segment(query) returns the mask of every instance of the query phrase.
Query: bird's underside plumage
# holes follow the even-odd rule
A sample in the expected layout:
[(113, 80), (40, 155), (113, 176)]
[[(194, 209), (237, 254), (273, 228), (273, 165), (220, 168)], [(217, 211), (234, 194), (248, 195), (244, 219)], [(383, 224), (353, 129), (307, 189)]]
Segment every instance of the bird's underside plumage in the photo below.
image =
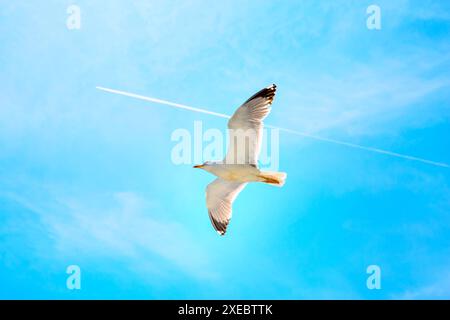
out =
[(232, 204), (237, 196), (247, 183), (237, 182), (218, 178), (208, 185), (206, 191), (206, 200), (209, 216), (212, 224), (215, 229), (220, 235), (224, 235), (232, 215)]
[(195, 167), (201, 168), (219, 177), (206, 187), (206, 202), (210, 219), (213, 226), (220, 235), (224, 235), (232, 215), (232, 203), (248, 182), (263, 182), (279, 186), (283, 186), (286, 174), (277, 172), (263, 172), (259, 170), (257, 165), (260, 151), (262, 138), (263, 120), (268, 114), (276, 92), (276, 85), (274, 84), (261, 90), (252, 96), (238, 108), (228, 122), (229, 135), (230, 139), (229, 148), (224, 161), (212, 163), (207, 162), (203, 165)]

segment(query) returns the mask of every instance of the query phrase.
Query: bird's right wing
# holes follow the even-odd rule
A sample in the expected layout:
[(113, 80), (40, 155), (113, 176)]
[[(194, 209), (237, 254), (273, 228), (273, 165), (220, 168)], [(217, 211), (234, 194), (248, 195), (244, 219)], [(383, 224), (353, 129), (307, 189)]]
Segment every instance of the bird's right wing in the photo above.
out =
[(246, 183), (230, 181), (218, 178), (208, 185), (206, 189), (206, 202), (210, 219), (213, 226), (220, 235), (224, 235), (232, 215), (232, 204), (235, 199), (241, 190), (245, 187)]
[(264, 118), (269, 114), (276, 90), (276, 85), (274, 84), (259, 91), (251, 97), (238, 108), (228, 122), (229, 134), (229, 147), (224, 161), (229, 164), (246, 164), (257, 165), (261, 146), (263, 123)]

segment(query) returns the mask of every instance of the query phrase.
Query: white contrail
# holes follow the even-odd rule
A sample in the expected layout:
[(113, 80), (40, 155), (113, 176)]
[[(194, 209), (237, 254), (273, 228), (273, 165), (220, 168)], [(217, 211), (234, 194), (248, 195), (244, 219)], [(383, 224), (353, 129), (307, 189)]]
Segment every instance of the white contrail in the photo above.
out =
[[(445, 163), (437, 162), (421, 158), (389, 151), (372, 147), (365, 146), (352, 143), (318, 136), (285, 128), (268, 125), (265, 126), (289, 133), (320, 141), (336, 144), (368, 151), (387, 155), (399, 158), (421, 162), (427, 164), (441, 167), (450, 168), (450, 165)], [(166, 105), (177, 108), (211, 115), (223, 118), (229, 118), (232, 116), (203, 109), (189, 106), (160, 99), (145, 96), (118, 90), (97, 86), (96, 89), (133, 98), (151, 102)]]
[(123, 91), (112, 89), (111, 89), (98, 86), (95, 88), (108, 92), (113, 93), (130, 97), (151, 102), (162, 104), (170, 106), (177, 108), (183, 109), (200, 113), (203, 113), (216, 116), (219, 117), (226, 118), (230, 118), (230, 116), (228, 115), (223, 114), (210, 111), (203, 109), (193, 107), (168, 101), (163, 100), (144, 96)]

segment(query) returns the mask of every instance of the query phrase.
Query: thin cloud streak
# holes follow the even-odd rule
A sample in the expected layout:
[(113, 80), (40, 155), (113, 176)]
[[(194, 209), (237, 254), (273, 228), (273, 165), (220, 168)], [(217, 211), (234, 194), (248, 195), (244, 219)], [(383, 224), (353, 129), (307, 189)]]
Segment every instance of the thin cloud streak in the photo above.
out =
[[(449, 164), (438, 162), (417, 157), (398, 153), (373, 147), (365, 146), (348, 142), (318, 136), (285, 128), (270, 125), (266, 125), (266, 127), (279, 130), (285, 132), (319, 141), (331, 143), (348, 147), (367, 151), (386, 155), (404, 159), (424, 163), (430, 165), (447, 168), (450, 168)], [(206, 114), (228, 119), (232, 116), (203, 109), (185, 105), (164, 100), (141, 95), (119, 90), (98, 86), (96, 86), (96, 89), (111, 93), (117, 94), (129, 97), (146, 101), (165, 105), (194, 112)]]
[(108, 92), (126, 96), (138, 99), (156, 103), (170, 106), (195, 112), (207, 114), (219, 117), (226, 118), (230, 118), (230, 116), (223, 114), (214, 112), (199, 108), (197, 108), (185, 105), (164, 100), (145, 96), (131, 93), (123, 91), (97, 86), (96, 89)]

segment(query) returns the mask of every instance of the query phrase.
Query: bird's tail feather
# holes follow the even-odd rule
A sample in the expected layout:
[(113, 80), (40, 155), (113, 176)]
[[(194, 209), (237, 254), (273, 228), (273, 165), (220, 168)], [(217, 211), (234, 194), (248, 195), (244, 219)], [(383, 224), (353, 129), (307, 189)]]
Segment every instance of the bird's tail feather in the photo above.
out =
[(261, 172), (258, 177), (262, 179), (261, 182), (262, 182), (280, 187), (284, 185), (287, 174), (284, 172), (275, 172), (267, 171), (265, 172)]

